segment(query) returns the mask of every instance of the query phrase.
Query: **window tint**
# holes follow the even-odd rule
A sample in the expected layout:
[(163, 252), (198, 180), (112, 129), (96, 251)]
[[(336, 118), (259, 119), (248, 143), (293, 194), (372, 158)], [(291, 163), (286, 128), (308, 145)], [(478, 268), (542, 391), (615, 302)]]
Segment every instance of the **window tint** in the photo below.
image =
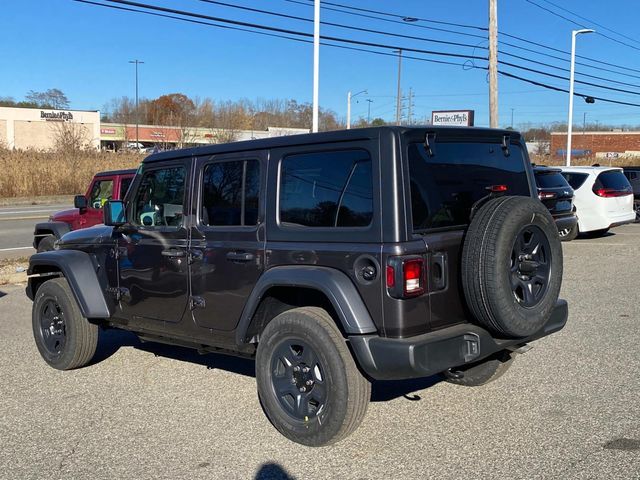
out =
[(291, 155), (283, 159), (281, 166), (280, 206), (280, 222), (313, 227), (362, 227), (370, 225), (373, 216), (372, 165), (370, 156), (366, 150), (348, 150)]
[(435, 156), (429, 157), (422, 143), (409, 144), (408, 152), (413, 230), (467, 225), (472, 206), (477, 201), (488, 194), (487, 187), (495, 185), (507, 185), (507, 195), (531, 195), (525, 168), (525, 163), (521, 149), (515, 145), (510, 146), (510, 156), (506, 158), (499, 144), (479, 143), (436, 143)]
[(120, 192), (120, 199), (124, 199), (125, 196), (132, 182), (134, 177), (129, 177), (131, 178), (125, 178), (121, 179)]
[(178, 227), (182, 222), (186, 172), (183, 166), (149, 171), (144, 174), (133, 203), (133, 213), (131, 221), (134, 225), (151, 226), (171, 226)]
[(203, 185), (202, 224), (210, 226), (231, 226), (256, 225), (258, 218), (259, 172), (259, 164), (256, 160), (244, 161), (238, 161), (220, 162), (207, 165), (204, 171)]
[(536, 171), (535, 175), (537, 186), (541, 188), (562, 188), (568, 186), (567, 182), (560, 172), (546, 172)]
[(594, 187), (595, 189), (600, 188), (610, 189), (615, 190), (621, 191), (625, 190), (631, 191), (631, 186), (627, 178), (623, 175), (622, 171), (616, 170), (611, 170), (600, 173), (597, 178)]
[(633, 171), (627, 171), (623, 174), (630, 180), (634, 180), (638, 178), (637, 175), (637, 173)]
[(97, 180), (93, 185), (90, 196), (90, 200), (89, 203), (91, 207), (98, 209), (102, 208), (104, 204), (108, 200), (112, 198), (113, 186), (113, 180)]
[(587, 178), (589, 174), (580, 173), (566, 172), (562, 172), (562, 174), (573, 189), (576, 190), (581, 187)]

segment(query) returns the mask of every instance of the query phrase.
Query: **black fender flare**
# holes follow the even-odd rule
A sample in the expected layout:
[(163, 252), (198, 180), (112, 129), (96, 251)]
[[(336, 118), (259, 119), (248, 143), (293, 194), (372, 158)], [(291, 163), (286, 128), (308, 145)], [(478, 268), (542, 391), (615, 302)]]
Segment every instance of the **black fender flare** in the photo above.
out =
[(35, 297), (34, 280), (38, 279), (40, 275), (45, 275), (50, 272), (60, 271), (67, 280), (75, 298), (84, 317), (101, 319), (110, 317), (111, 313), (92, 258), (85, 252), (74, 250), (55, 250), (35, 254), (30, 257), (28, 275), (36, 275), (28, 279), (27, 294), (32, 301)]
[(257, 308), (265, 293), (272, 287), (295, 287), (310, 288), (321, 292), (329, 299), (337, 314), (343, 330), (349, 335), (377, 333), (377, 329), (360, 295), (351, 279), (341, 271), (332, 268), (307, 265), (273, 267), (266, 271), (259, 279), (252, 291), (245, 305), (236, 330), (236, 344), (247, 343), (246, 334)]
[(66, 222), (54, 221), (47, 222), (42, 222), (35, 225), (34, 232), (34, 240), (33, 245), (36, 250), (40, 239), (48, 235), (52, 234), (57, 238), (55, 239), (60, 239), (63, 235), (71, 230), (70, 226)]

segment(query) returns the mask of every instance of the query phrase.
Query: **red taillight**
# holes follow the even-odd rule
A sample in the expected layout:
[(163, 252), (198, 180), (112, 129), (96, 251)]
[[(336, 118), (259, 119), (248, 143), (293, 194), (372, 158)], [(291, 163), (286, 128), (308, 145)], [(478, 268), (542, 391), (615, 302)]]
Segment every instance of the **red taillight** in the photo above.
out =
[(626, 196), (632, 194), (632, 192), (627, 190), (618, 190), (607, 188), (601, 188), (599, 189), (594, 189), (593, 191), (597, 196), (606, 198)]
[(488, 190), (493, 193), (502, 193), (507, 191), (509, 186), (505, 185), (493, 185), (491, 186), (486, 187), (486, 190)]
[(386, 269), (386, 277), (387, 287), (390, 288), (394, 288), (395, 286), (395, 269), (391, 266), (387, 266)]
[(417, 295), (424, 292), (424, 261), (421, 259), (413, 259), (403, 262), (403, 271), (404, 293), (407, 295)]
[(538, 196), (540, 200), (545, 200), (552, 199), (557, 197), (557, 194), (554, 192), (546, 192), (542, 191), (538, 193)]

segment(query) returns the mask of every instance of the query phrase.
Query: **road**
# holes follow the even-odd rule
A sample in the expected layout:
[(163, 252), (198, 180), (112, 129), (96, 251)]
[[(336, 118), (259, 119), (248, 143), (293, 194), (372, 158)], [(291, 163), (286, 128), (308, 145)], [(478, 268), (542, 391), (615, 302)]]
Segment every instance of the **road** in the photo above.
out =
[(188, 350), (139, 342), (134, 335), (116, 331), (102, 332), (96, 364), (74, 371), (58, 372), (43, 364), (31, 338), (30, 302), (24, 297), (24, 286), (0, 287), (0, 365), (0, 477), (9, 478), (265, 479), (270, 478), (326, 479), (491, 478), (588, 479), (640, 479), (640, 370), (638, 273), (640, 269), (640, 223), (615, 229), (615, 234), (599, 239), (577, 240), (564, 245), (565, 271), (562, 295), (570, 304), (570, 321), (562, 332), (534, 343), (534, 349), (518, 357), (509, 372), (494, 383), (476, 389), (450, 385), (434, 378), (404, 382), (379, 382), (374, 384), (372, 401), (363, 424), (354, 434), (335, 446), (313, 449), (292, 443), (277, 433), (265, 418), (257, 400), (253, 365), (250, 361), (215, 355), (201, 356)]
[(7, 258), (28, 256), (36, 251), (32, 248), (34, 225), (39, 222), (44, 221), (48, 218), (50, 214), (60, 210), (71, 208), (69, 204), (50, 204), (52, 205), (4, 206), (0, 207), (0, 258)]

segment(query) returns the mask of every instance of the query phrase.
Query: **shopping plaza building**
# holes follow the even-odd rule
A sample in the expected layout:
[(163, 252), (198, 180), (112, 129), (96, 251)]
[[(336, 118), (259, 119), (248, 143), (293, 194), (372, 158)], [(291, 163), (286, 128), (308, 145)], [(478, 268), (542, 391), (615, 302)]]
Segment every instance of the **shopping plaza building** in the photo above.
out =
[(61, 138), (71, 135), (79, 139), (89, 148), (112, 150), (135, 146), (152, 147), (167, 149), (253, 139), (257, 139), (307, 133), (309, 129), (270, 127), (266, 130), (231, 130), (182, 126), (161, 126), (126, 124), (101, 123), (99, 111), (38, 109), (26, 108), (0, 107), (0, 145), (12, 149), (22, 149), (50, 150), (56, 147)]

